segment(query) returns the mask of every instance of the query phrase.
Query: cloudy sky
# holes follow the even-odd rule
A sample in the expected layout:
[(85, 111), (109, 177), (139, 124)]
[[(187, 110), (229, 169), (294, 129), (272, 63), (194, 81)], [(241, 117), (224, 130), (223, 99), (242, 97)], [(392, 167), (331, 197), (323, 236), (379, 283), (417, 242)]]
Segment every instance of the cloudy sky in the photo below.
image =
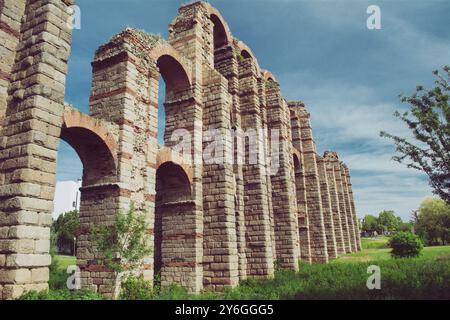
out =
[[(281, 85), (283, 93), (288, 100), (303, 100), (311, 113), (315, 138), (319, 154), (329, 150), (337, 150), (342, 160), (348, 164), (352, 175), (357, 208), (360, 216), (370, 213), (375, 214), (385, 209), (393, 210), (408, 221), (412, 209), (416, 209), (423, 198), (432, 195), (426, 177), (391, 160), (394, 150), (390, 141), (379, 137), (380, 129), (406, 136), (408, 132), (403, 125), (392, 116), (393, 112), (406, 108), (399, 103), (398, 94), (411, 94), (417, 84), (434, 85), (431, 71), (450, 63), (450, 33), (448, 28), (450, 19), (450, 1), (442, 0), (391, 0), (387, 1), (341, 0), (217, 0), (209, 2), (219, 10), (227, 21), (234, 36), (247, 43), (257, 57), (262, 68), (271, 70)], [(67, 84), (66, 100), (84, 112), (88, 112), (91, 71), (90, 63), (97, 47), (128, 26), (135, 27), (167, 37), (167, 26), (177, 13), (177, 8), (187, 1), (155, 0), (78, 0), (82, 15), (81, 30), (75, 30)], [(80, 161), (70, 146), (62, 142), (58, 162), (58, 180), (72, 180), (80, 177), (82, 170)], [(381, 8), (382, 30), (370, 30), (366, 28), (367, 8), (374, 3)]]

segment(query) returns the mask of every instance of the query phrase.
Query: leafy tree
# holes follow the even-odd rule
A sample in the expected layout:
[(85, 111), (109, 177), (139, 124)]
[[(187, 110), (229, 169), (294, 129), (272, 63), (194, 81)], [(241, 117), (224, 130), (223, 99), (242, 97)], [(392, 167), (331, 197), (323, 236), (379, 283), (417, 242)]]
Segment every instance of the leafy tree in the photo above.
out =
[(398, 226), (397, 229), (398, 231), (402, 232), (413, 232), (414, 227), (413, 223), (409, 222), (405, 222), (401, 221)]
[(366, 215), (363, 220), (362, 226), (362, 230), (367, 232), (371, 232), (378, 231), (379, 228), (378, 223), (378, 218), (372, 215)]
[(91, 230), (98, 249), (104, 256), (104, 260), (105, 266), (117, 272), (121, 272), (125, 270), (125, 265), (127, 269), (132, 269), (137, 267), (142, 263), (142, 259), (151, 253), (151, 249), (149, 245), (147, 232), (148, 228), (144, 214), (137, 213), (133, 204), (126, 214), (120, 213), (116, 214), (113, 226), (100, 226), (92, 225)]
[(391, 211), (385, 210), (380, 213), (378, 219), (378, 224), (380, 229), (386, 232), (389, 232), (396, 231), (399, 225), (399, 220), (395, 215), (393, 211)]
[(443, 200), (435, 198), (426, 198), (421, 204), (418, 211), (417, 221), (415, 225), (415, 230), (428, 245), (438, 245), (440, 244), (445, 245), (450, 243), (450, 206)]
[(401, 95), (401, 102), (410, 104), (410, 112), (401, 113), (397, 111), (394, 115), (406, 123), (408, 127), (413, 133), (416, 143), (411, 142), (404, 138), (392, 135), (385, 132), (381, 132), (381, 136), (392, 139), (396, 145), (396, 149), (399, 154), (392, 159), (400, 163), (406, 163), (409, 168), (413, 168), (424, 172), (428, 175), (433, 192), (450, 204), (450, 114), (449, 99), (450, 87), (449, 83), (450, 79), (450, 67), (446, 66), (442, 69), (446, 72), (444, 77), (437, 70), (432, 72), (436, 77), (434, 89), (427, 90), (422, 86), (417, 86), (416, 91), (412, 96), (405, 96)]
[(79, 216), (79, 212), (75, 210), (76, 211), (71, 211), (61, 215), (58, 218), (52, 225), (52, 229), (54, 237), (54, 245), (59, 248), (68, 248), (71, 254), (74, 254), (74, 250), (75, 244), (74, 240), (77, 236), (77, 234), (80, 224)]
[(148, 238), (148, 227), (144, 214), (136, 212), (134, 205), (133, 203), (127, 213), (119, 212), (115, 215), (114, 225), (102, 226), (91, 225), (91, 233), (98, 250), (103, 256), (103, 261), (104, 265), (116, 274), (115, 296), (118, 296), (121, 282), (128, 276), (127, 271), (131, 271), (136, 269), (142, 265), (143, 259), (149, 255), (152, 251)]

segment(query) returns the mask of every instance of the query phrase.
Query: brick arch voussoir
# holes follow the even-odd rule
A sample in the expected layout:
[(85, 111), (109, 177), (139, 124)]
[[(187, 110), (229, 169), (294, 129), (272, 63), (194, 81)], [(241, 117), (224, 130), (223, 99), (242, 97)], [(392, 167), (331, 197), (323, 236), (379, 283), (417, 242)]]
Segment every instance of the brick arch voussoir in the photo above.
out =
[(275, 77), (270, 71), (266, 70), (261, 70), (261, 72), (262, 76), (265, 81), (269, 81), (270, 79), (276, 82), (277, 82), (277, 81)]
[(192, 186), (193, 182), (194, 172), (192, 166), (191, 166), (185, 162), (188, 162), (179, 154), (175, 152), (169, 148), (159, 148), (157, 155), (157, 169), (166, 163), (171, 162), (174, 164), (179, 166), (183, 170), (186, 175), (191, 186)]
[(227, 39), (228, 43), (231, 43), (233, 38), (232, 34), (228, 25), (228, 24), (219, 11), (208, 3), (205, 3), (205, 6), (208, 13), (208, 16), (211, 17), (212, 15), (216, 16), (221, 23), (224, 29)]
[(235, 47), (241, 52), (246, 50), (251, 57), (254, 62), (256, 67), (256, 71), (258, 75), (262, 73), (262, 72), (257, 59), (256, 57), (248, 45), (243, 42), (239, 40), (235, 39)]
[(293, 157), (296, 157), (299, 162), (300, 164), (301, 162), (301, 154), (299, 150), (295, 148), (293, 148)]
[(63, 126), (64, 130), (69, 130), (72, 128), (81, 128), (87, 130), (91, 132), (95, 135), (100, 138), (107, 147), (110, 153), (114, 160), (114, 162), (117, 166), (118, 157), (118, 153), (119, 147), (115, 137), (108, 129), (102, 121), (82, 113), (77, 110), (66, 110), (63, 116)]
[(193, 82), (192, 79), (192, 69), (190, 61), (184, 57), (174, 48), (170, 44), (165, 41), (159, 41), (154, 47), (150, 49), (149, 54), (150, 58), (156, 63), (162, 56), (168, 56), (172, 57), (175, 61), (179, 63), (186, 75), (191, 86)]

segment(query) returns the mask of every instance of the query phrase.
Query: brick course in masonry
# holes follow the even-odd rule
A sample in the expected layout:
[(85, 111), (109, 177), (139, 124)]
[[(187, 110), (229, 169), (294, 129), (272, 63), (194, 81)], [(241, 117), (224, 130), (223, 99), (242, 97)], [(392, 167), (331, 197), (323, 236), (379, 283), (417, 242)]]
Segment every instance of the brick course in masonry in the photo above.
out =
[[(169, 38), (165, 40), (136, 29), (126, 29), (97, 50), (92, 65), (92, 85), (90, 95), (90, 114), (86, 115), (64, 102), (67, 69), (71, 46), (70, 6), (74, 4), (72, 0), (3, 0), (0, 6), (0, 299), (13, 299), (30, 290), (44, 290), (48, 288), (50, 257), (49, 253), (57, 154), (61, 138), (77, 151), (83, 163), (83, 185), (81, 189), (80, 228), (77, 239), (77, 264), (81, 271), (81, 287), (113, 297), (115, 284), (114, 273), (105, 267), (90, 235), (90, 225), (111, 225), (117, 212), (128, 208), (133, 202), (138, 212), (145, 213), (149, 227), (148, 240), (154, 249), (152, 255), (144, 259), (140, 272), (150, 281), (159, 274), (162, 288), (177, 283), (192, 292), (207, 290), (218, 291), (235, 286), (248, 277), (273, 278), (275, 266), (298, 270), (298, 261), (325, 263), (343, 253), (361, 250), (356, 212), (349, 171), (334, 152), (328, 152), (322, 157), (317, 154), (309, 114), (303, 102), (286, 102), (274, 76), (261, 68), (251, 49), (232, 35), (228, 26), (218, 11), (207, 3), (197, 2), (183, 6), (169, 28)], [(158, 96), (160, 79), (164, 80), (166, 87), (164, 108), (166, 115), (164, 146), (158, 144)], [(216, 146), (213, 160), (204, 158), (204, 152), (218, 136), (223, 137)]]

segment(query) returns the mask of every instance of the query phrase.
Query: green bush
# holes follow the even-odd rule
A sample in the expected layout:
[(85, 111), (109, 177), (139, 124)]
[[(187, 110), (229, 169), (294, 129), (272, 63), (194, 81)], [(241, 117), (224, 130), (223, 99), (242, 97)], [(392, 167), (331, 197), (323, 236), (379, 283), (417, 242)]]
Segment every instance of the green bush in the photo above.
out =
[(104, 297), (96, 293), (89, 291), (80, 291), (58, 290), (50, 290), (48, 291), (40, 291), (42, 292), (31, 291), (26, 293), (19, 298), (19, 300), (104, 300)]
[(137, 277), (131, 276), (126, 279), (126, 281), (122, 282), (121, 288), (120, 299), (123, 300), (150, 300), (154, 298), (154, 291), (151, 282), (144, 280), (143, 276)]
[(389, 245), (392, 250), (391, 255), (396, 258), (410, 257), (414, 257), (418, 256), (423, 248), (423, 244), (418, 236), (410, 232), (400, 232), (394, 236), (389, 240)]
[(109, 226), (91, 224), (91, 235), (98, 250), (104, 257), (103, 262), (108, 269), (111, 269), (118, 274), (125, 271), (124, 264), (130, 269), (136, 269), (140, 267), (143, 259), (151, 254), (152, 250), (148, 240), (147, 232), (149, 227), (146, 220), (145, 214), (136, 210), (133, 202), (128, 211), (124, 213), (120, 211), (116, 213), (114, 224)]

